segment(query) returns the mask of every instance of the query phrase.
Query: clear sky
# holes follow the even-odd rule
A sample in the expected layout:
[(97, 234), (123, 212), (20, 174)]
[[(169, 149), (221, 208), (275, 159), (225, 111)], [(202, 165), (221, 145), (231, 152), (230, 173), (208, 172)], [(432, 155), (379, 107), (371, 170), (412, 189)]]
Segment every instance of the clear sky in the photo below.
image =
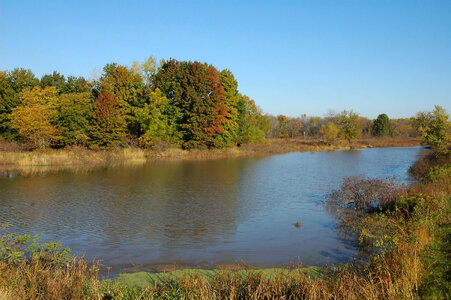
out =
[(298, 116), (302, 114), (323, 116), (330, 110), (352, 109), (362, 115), (373, 118), (380, 113), (386, 113), (391, 117), (409, 117), (422, 110), (432, 110), (435, 103), (451, 111), (451, 0), (440, 1), (428, 0), (385, 1), (381, 0), (332, 1), (244, 1), (131, 1), (14, 1), (0, 0), (0, 70), (9, 70), (18, 67), (29, 68), (38, 76), (57, 70), (63, 74), (89, 77), (93, 68), (101, 69), (106, 63), (114, 62), (129, 65), (135, 60), (140, 61), (151, 55), (161, 58), (208, 62), (220, 69), (229, 68), (238, 80), (240, 91), (255, 99), (265, 112)]

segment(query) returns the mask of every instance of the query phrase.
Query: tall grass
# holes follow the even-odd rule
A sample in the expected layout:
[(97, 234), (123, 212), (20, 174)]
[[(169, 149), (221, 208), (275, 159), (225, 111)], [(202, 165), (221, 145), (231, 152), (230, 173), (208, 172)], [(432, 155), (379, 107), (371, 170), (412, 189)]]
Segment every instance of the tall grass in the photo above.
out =
[[(204, 160), (231, 157), (266, 155), (298, 151), (320, 151), (340, 149), (347, 149), (351, 147), (346, 141), (338, 141), (330, 145), (318, 139), (269, 139), (265, 142), (256, 144), (244, 144), (239, 147), (232, 147), (220, 149), (200, 150), (185, 150), (165, 145), (151, 150), (130, 147), (105, 150), (90, 150), (86, 148), (77, 146), (67, 147), (63, 149), (50, 149), (29, 151), (18, 143), (0, 142), (0, 174), (15, 172), (26, 175), (68, 169), (79, 170), (116, 165), (139, 165), (151, 160), (159, 159), (174, 160)], [(420, 145), (420, 141), (416, 139), (371, 138), (353, 143), (352, 148), (358, 148)]]

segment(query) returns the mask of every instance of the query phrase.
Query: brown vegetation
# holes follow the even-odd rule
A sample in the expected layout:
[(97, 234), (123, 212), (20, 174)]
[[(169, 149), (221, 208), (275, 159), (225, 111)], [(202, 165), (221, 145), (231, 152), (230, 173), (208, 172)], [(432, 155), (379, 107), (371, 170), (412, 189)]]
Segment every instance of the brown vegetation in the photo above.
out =
[[(318, 139), (271, 139), (266, 142), (254, 144), (250, 143), (239, 146), (220, 149), (199, 149), (185, 150), (164, 144), (159, 145), (151, 150), (131, 147), (106, 150), (90, 150), (85, 147), (73, 146), (62, 149), (42, 149), (31, 151), (24, 149), (22, 145), (15, 142), (0, 142), (0, 176), (14, 173), (25, 174), (23, 175), (68, 169), (77, 170), (84, 170), (92, 168), (126, 164), (130, 165), (143, 164), (150, 160), (160, 159), (183, 160), (203, 160), (233, 157), (265, 155), (301, 151), (319, 151), (341, 149), (349, 149), (347, 142), (338, 141), (334, 144), (329, 145)], [(356, 142), (352, 148), (390, 147), (399, 146), (410, 146), (419, 145), (420, 141), (415, 138), (372, 138)]]

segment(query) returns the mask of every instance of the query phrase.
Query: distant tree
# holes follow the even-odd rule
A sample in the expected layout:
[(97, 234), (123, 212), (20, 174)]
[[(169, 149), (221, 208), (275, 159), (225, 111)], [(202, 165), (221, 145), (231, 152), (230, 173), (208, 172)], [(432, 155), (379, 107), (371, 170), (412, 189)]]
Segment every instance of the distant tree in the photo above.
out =
[(279, 137), (282, 138), (287, 138), (289, 137), (288, 132), (288, 125), (290, 121), (289, 120), (286, 116), (282, 115), (278, 115), (277, 120), (278, 118), (280, 130), (280, 134)]
[(359, 116), (358, 121), (361, 132), (361, 136), (367, 136), (367, 137), (371, 135), (372, 125), (373, 122), (369, 119), (365, 117)]
[(21, 138), (26, 142), (31, 144), (36, 148), (45, 148), (49, 146), (60, 139), (59, 132), (54, 124), (56, 119), (56, 109), (55, 109), (58, 97), (58, 90), (54, 87), (49, 87), (42, 89), (38, 86), (30, 90), (24, 90), (21, 94), (22, 104), (13, 109), (11, 116), (11, 126), (16, 129)]
[(61, 94), (58, 102), (56, 106), (57, 114), (57, 121), (56, 123), (62, 135), (62, 141), (63, 145), (72, 145), (76, 144), (81, 145), (86, 145), (89, 137), (90, 124), (93, 112), (93, 106), (90, 93), (83, 92), (85, 93), (79, 93)]
[(434, 147), (439, 147), (449, 144), (451, 135), (450, 131), (451, 127), (450, 125), (449, 116), (445, 109), (441, 106), (435, 105), (434, 111), (430, 112), (421, 112), (417, 114), (416, 121), (416, 127), (423, 139), (423, 142), (430, 145)]
[(289, 123), (287, 126), (288, 137), (293, 138), (297, 137), (302, 136), (302, 131), (303, 127), (302, 122), (299, 118), (293, 118), (289, 119)]
[(359, 116), (351, 110), (352, 111), (346, 111), (346, 110), (337, 115), (337, 124), (340, 130), (341, 137), (351, 143), (359, 138), (361, 134), (361, 130), (359, 122)]
[(326, 124), (321, 126), (320, 131), (321, 134), (324, 141), (328, 143), (329, 145), (333, 143), (338, 138), (340, 131), (340, 130), (337, 125), (333, 122), (329, 122)]
[(380, 136), (378, 137), (387, 136), (390, 134), (390, 121), (387, 115), (385, 114), (380, 114), (376, 119), (373, 124), (372, 127), (372, 134), (375, 136)]
[(113, 146), (120, 146), (124, 144), (126, 136), (126, 124), (124, 119), (120, 112), (119, 104), (114, 95), (107, 92), (102, 92), (98, 97), (94, 105), (94, 109), (93, 124), (91, 130), (91, 141), (90, 143), (91, 147), (107, 148)]
[(308, 117), (308, 116), (304, 114), (302, 115), (301, 116), (301, 120), (303, 129), (303, 133), (308, 136), (313, 137), (318, 137), (320, 134), (320, 128), (323, 122), (322, 118), (315, 116)]
[(418, 134), (415, 123), (416, 123), (416, 119), (414, 118), (403, 118), (399, 119), (390, 119), (390, 132), (391, 136), (398, 137), (416, 137), (419, 135)]

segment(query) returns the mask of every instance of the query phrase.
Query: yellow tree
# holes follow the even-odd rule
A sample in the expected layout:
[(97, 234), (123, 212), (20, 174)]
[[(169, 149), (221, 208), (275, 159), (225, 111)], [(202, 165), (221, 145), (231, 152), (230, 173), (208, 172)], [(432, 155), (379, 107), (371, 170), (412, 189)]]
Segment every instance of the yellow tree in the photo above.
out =
[(279, 122), (280, 134), (280, 138), (288, 138), (289, 136), (288, 131), (288, 127), (287, 127), (290, 121), (289, 120), (286, 116), (282, 115), (279, 115), (277, 118)]
[(359, 118), (358, 114), (352, 111), (346, 111), (341, 112), (337, 117), (337, 122), (340, 129), (340, 133), (341, 137), (345, 139), (350, 143), (358, 139), (361, 135), (361, 127), (359, 123)]
[(56, 104), (58, 97), (58, 90), (54, 87), (49, 87), (42, 89), (37, 86), (31, 90), (25, 90), (21, 93), (22, 103), (13, 110), (11, 116), (11, 126), (16, 129), (20, 137), (25, 141), (37, 148), (45, 148), (60, 139), (59, 133), (56, 127), (53, 123), (56, 117)]
[(418, 132), (420, 133), (423, 139), (423, 142), (432, 146), (435, 147), (447, 146), (451, 139), (451, 127), (448, 114), (444, 108), (440, 106), (436, 105), (434, 111), (430, 112), (424, 112), (418, 113), (415, 121)]
[(322, 125), (320, 128), (320, 132), (322, 136), (324, 141), (328, 143), (329, 145), (331, 144), (337, 139), (340, 132), (340, 130), (337, 125), (333, 122), (329, 122), (325, 125)]

